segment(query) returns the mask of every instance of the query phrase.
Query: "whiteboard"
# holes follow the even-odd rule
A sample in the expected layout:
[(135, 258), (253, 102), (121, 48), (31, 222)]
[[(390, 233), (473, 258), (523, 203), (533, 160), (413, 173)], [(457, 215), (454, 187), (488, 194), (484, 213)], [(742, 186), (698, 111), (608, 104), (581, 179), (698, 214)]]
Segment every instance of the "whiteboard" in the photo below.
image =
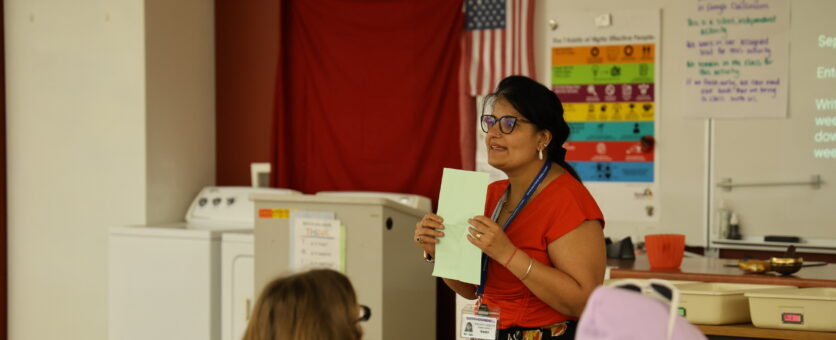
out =
[[(818, 190), (808, 186), (772, 186), (715, 190), (712, 204), (716, 209), (725, 208), (737, 212), (741, 219), (741, 228), (744, 236), (781, 235), (795, 235), (811, 239), (836, 239), (836, 155), (831, 155), (830, 149), (836, 149), (836, 74), (828, 75), (826, 70), (836, 68), (836, 22), (831, 18), (836, 11), (836, 1), (828, 0), (791, 1), (789, 118), (785, 119), (737, 120), (717, 120), (714, 124), (714, 151), (713, 178), (715, 183), (730, 178), (733, 183), (772, 183), (809, 181), (813, 175), (819, 174), (825, 183)], [(713, 219), (712, 228), (718, 228), (719, 215)]]
[[(812, 153), (815, 146), (825, 147), (827, 143), (815, 143), (814, 136), (818, 130), (813, 121), (813, 116), (835, 116), (836, 112), (816, 111), (814, 98), (827, 97), (836, 98), (836, 79), (828, 81), (816, 79), (817, 65), (836, 67), (836, 50), (819, 49), (817, 43), (817, 34), (836, 36), (836, 23), (830, 17), (836, 10), (836, 0), (791, 0), (789, 103), (788, 118), (751, 120), (747, 119), (714, 120), (686, 117), (682, 105), (684, 95), (685, 67), (676, 62), (686, 59), (682, 41), (685, 31), (686, 6), (692, 1), (672, 0), (636, 0), (627, 2), (612, 0), (544, 0), (538, 2), (535, 12), (535, 51), (538, 79), (545, 83), (549, 76), (548, 57), (549, 18), (565, 11), (599, 11), (603, 14), (618, 9), (662, 9), (661, 67), (656, 70), (660, 75), (659, 127), (656, 141), (660, 159), (664, 160), (659, 171), (660, 190), (658, 194), (663, 208), (658, 221), (642, 223), (608, 220), (605, 229), (606, 235), (617, 239), (628, 235), (642, 241), (644, 235), (654, 233), (681, 233), (686, 235), (686, 244), (693, 246), (708, 246), (717, 221), (716, 211), (723, 206), (740, 214), (743, 235), (760, 236), (769, 234), (796, 235), (812, 239), (836, 240), (836, 190), (830, 182), (836, 183), (836, 159), (813, 159)], [(727, 192), (715, 186), (722, 178), (732, 178), (733, 182), (805, 181), (813, 174), (820, 174), (826, 183), (818, 190), (800, 186), (741, 188)], [(836, 149), (836, 142), (828, 146)]]

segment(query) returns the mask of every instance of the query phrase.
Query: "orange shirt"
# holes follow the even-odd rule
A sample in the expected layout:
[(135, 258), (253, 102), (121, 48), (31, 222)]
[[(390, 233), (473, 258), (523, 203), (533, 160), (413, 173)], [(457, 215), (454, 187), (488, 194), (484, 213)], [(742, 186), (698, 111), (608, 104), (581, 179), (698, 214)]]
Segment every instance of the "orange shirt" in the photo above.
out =
[[(505, 231), (512, 243), (535, 260), (553, 267), (548, 255), (547, 247), (550, 243), (571, 231), (587, 220), (600, 220), (603, 226), (603, 215), (596, 202), (586, 188), (566, 171), (550, 183), (523, 208)], [(490, 260), (488, 268), (488, 273), (483, 302), (490, 306), (500, 306), (500, 330), (515, 326), (526, 327), (540, 327), (567, 320), (578, 319), (565, 316), (550, 307), (538, 298), (513, 274), (496, 261)], [(491, 216), (497, 203), (510, 183), (506, 179), (492, 183), (488, 189), (485, 211), (485, 216)]]

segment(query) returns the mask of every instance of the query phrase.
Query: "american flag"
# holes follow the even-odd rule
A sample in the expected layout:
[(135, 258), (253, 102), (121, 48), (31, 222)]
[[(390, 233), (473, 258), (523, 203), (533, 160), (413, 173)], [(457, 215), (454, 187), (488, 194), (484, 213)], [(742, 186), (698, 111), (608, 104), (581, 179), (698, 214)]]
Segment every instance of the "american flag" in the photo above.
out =
[(533, 52), (533, 18), (534, 0), (465, 0), (466, 32), (463, 43), (463, 57), (469, 60), (469, 69), (465, 70), (468, 74), (470, 94), (476, 96), (490, 93), (499, 81), (508, 75), (520, 75), (533, 76), (535, 71)]

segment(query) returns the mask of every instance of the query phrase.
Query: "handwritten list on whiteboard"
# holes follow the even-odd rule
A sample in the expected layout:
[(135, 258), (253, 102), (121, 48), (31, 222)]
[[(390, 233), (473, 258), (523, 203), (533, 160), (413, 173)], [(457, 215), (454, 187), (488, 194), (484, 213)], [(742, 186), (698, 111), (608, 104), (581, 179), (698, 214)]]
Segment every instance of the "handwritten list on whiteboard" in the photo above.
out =
[(747, 117), (778, 118), (787, 116), (788, 108), (789, 32), (789, 2), (785, 0), (690, 0), (685, 25), (685, 81), (684, 114), (695, 117), (724, 118)]

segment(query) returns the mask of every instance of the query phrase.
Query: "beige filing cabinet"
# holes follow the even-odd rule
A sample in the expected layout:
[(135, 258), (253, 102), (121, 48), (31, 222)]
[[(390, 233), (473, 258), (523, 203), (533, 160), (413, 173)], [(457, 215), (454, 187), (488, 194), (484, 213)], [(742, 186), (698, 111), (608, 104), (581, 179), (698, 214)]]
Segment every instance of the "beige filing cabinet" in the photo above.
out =
[(258, 213), (263, 209), (288, 209), (292, 217), (293, 211), (322, 211), (335, 213), (335, 217), (346, 227), (346, 273), (357, 292), (359, 303), (369, 306), (372, 311), (372, 318), (363, 325), (365, 339), (373, 340), (394, 339), (434, 339), (436, 335), (436, 279), (431, 275), (433, 266), (424, 261), (420, 250), (412, 241), (415, 225), (424, 212), (388, 199), (365, 197), (298, 196), (284, 196), (265, 194), (255, 194), (250, 197), (255, 203), (256, 212), (255, 235), (255, 291), (259, 293), (268, 282), (278, 276), (289, 273), (290, 226), (288, 218), (259, 218)]

